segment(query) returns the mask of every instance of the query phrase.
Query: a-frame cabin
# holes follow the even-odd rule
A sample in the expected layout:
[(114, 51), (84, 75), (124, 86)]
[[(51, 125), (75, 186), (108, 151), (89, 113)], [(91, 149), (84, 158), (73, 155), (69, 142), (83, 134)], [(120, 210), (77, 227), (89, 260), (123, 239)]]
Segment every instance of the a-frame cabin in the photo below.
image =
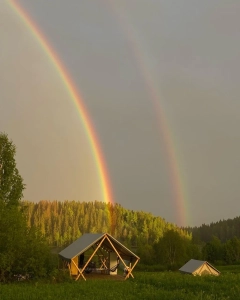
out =
[(124, 267), (124, 278), (126, 279), (133, 276), (132, 272), (140, 258), (117, 240), (107, 233), (87, 233), (82, 236), (60, 252), (59, 255), (63, 262), (68, 268), (71, 276), (77, 280), (81, 277), (85, 280), (87, 279), (83, 274), (92, 272), (112, 275), (116, 275), (120, 264)]

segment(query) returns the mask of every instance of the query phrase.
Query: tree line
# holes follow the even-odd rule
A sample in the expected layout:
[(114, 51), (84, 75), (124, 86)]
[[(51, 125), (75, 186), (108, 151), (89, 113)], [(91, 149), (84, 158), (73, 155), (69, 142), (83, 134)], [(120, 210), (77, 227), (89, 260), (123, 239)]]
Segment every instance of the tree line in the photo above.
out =
[(48, 201), (44, 200), (37, 203), (26, 201), (21, 202), (25, 213), (27, 221), (29, 227), (35, 226), (39, 228), (41, 232), (46, 238), (51, 246), (63, 247), (69, 244), (85, 233), (102, 233), (106, 232), (118, 239), (126, 245), (130, 247), (136, 247), (140, 244), (149, 245), (157, 243), (166, 231), (171, 230), (177, 231), (182, 236), (191, 239), (191, 233), (178, 227), (174, 224), (167, 222), (163, 218), (154, 216), (150, 213), (125, 209), (119, 204), (106, 203), (97, 201), (93, 202), (63, 201)]
[(209, 224), (202, 224), (201, 226), (197, 227), (190, 227), (184, 228), (190, 233), (192, 233), (193, 239), (198, 240), (200, 240), (206, 242), (210, 242), (213, 236), (218, 237), (221, 242), (225, 242), (230, 239), (234, 237), (240, 238), (240, 218), (239, 216), (232, 219), (222, 220), (219, 221), (214, 223), (213, 222), (208, 225)]

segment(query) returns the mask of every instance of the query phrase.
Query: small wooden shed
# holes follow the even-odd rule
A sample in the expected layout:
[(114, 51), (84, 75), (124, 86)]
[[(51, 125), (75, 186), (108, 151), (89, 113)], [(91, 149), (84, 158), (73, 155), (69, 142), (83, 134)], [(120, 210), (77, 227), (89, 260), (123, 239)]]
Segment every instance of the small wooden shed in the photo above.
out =
[(63, 262), (68, 268), (71, 276), (77, 280), (81, 277), (86, 280), (84, 274), (92, 272), (95, 273), (113, 275), (117, 275), (118, 268), (120, 264), (123, 266), (125, 279), (133, 276), (132, 272), (140, 258), (113, 237), (107, 233), (87, 233), (82, 236), (60, 252), (59, 255)]
[(184, 265), (179, 269), (180, 272), (185, 274), (200, 275), (213, 275), (218, 276), (220, 275), (220, 271), (219, 271), (209, 263), (207, 261), (203, 261), (199, 260), (191, 259)]

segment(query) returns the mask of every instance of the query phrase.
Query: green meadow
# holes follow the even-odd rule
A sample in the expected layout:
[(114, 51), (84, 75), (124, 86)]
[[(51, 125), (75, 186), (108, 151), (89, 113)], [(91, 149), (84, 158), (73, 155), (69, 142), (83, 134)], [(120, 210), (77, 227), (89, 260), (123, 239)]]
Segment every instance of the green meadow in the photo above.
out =
[(21, 300), (54, 299), (58, 300), (67, 299), (86, 299), (91, 300), (100, 299), (122, 299), (126, 300), (135, 299), (159, 299), (174, 300), (187, 299), (191, 300), (198, 299), (214, 300), (235, 299), (240, 299), (240, 273), (231, 272), (230, 267), (229, 270), (223, 270), (223, 273), (218, 277), (208, 276), (196, 277), (189, 275), (183, 275), (177, 272), (135, 272), (135, 278), (124, 281), (120, 280), (98, 279), (90, 279), (86, 281), (82, 280), (77, 281), (70, 281), (59, 283), (39, 282), (35, 281), (31, 282), (18, 282), (10, 284), (2, 284), (0, 287), (0, 300)]

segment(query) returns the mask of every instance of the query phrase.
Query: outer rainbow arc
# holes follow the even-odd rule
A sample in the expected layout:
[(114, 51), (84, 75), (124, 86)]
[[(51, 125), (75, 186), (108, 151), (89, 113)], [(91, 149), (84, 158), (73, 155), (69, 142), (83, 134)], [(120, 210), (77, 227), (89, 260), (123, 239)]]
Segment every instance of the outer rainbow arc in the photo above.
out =
[(98, 171), (103, 192), (103, 197), (105, 202), (109, 203), (113, 203), (112, 191), (111, 190), (110, 182), (105, 162), (99, 142), (94, 128), (92, 124), (86, 108), (83, 102), (82, 98), (80, 94), (77, 90), (68, 73), (60, 60), (55, 52), (49, 44), (46, 39), (42, 33), (24, 10), (15, 0), (9, 0), (9, 3), (18, 16), (19, 16), (32, 33), (42, 47), (45, 53), (53, 64), (57, 70), (59, 75), (66, 87), (79, 112), (89, 140)]
[(120, 12), (116, 4), (111, 0), (106, 0), (106, 2), (112, 11), (117, 17), (122, 30), (127, 38), (130, 50), (132, 51), (137, 66), (144, 81), (149, 94), (155, 108), (155, 111), (163, 140), (166, 154), (168, 158), (169, 171), (170, 175), (170, 180), (172, 184), (173, 189), (172, 194), (175, 200), (178, 221), (182, 226), (186, 226), (186, 211), (185, 198), (183, 184), (180, 174), (180, 168), (177, 157), (176, 152), (173, 141), (172, 134), (165, 115), (166, 115), (160, 102), (161, 98), (154, 84), (151, 73), (144, 57), (144, 53), (141, 50), (141, 46), (139, 41), (137, 41), (137, 36), (134, 32), (134, 28), (127, 19), (123, 12)]
[(139, 64), (139, 68), (142, 72), (146, 85), (149, 91), (150, 96), (152, 100), (156, 110), (157, 120), (160, 127), (165, 149), (166, 155), (168, 156), (169, 174), (173, 189), (172, 194), (175, 200), (178, 222), (182, 226), (186, 226), (186, 213), (184, 192), (183, 185), (180, 174), (180, 169), (176, 154), (176, 153), (171, 132), (162, 107), (159, 101), (159, 97), (153, 84), (150, 73), (145, 65), (140, 60)]
[(186, 226), (186, 212), (184, 192), (183, 185), (180, 174), (180, 168), (178, 162), (176, 158), (176, 154), (174, 150), (175, 148), (173, 143), (173, 139), (170, 136), (169, 132), (170, 130), (168, 128), (166, 119), (162, 110), (159, 103), (155, 100), (155, 105), (157, 109), (158, 115), (158, 121), (162, 130), (163, 139), (165, 143), (166, 152), (168, 153), (169, 159), (169, 166), (171, 175), (171, 179), (173, 186), (173, 194), (176, 199), (177, 199), (176, 204), (177, 208), (176, 209), (179, 215), (178, 217), (178, 221), (181, 226)]

